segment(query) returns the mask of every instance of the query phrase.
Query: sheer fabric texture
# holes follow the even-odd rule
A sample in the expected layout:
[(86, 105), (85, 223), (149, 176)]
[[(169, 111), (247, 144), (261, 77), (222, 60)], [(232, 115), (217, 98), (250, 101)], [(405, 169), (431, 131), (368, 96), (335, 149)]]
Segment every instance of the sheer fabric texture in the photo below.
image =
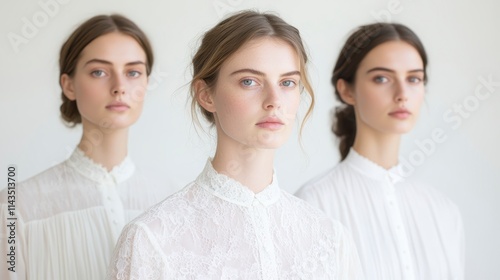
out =
[(326, 216), (303, 201), (281, 190), (275, 177), (270, 185), (260, 193), (254, 194), (251, 190), (232, 179), (215, 171), (209, 159), (205, 168), (195, 181), (157, 205), (126, 226), (118, 242), (110, 268), (109, 279), (361, 279), (359, 260), (351, 237), (339, 223), (331, 221)]
[[(9, 264), (3, 261), (0, 265), (0, 279), (68, 279), (75, 280), (86, 279), (91, 280), (104, 279), (113, 249), (124, 225), (151, 206), (159, 202), (161, 197), (165, 197), (167, 189), (136, 170), (131, 160), (127, 158), (110, 172), (87, 157), (77, 148), (69, 159), (17, 185), (16, 190), (16, 260), (15, 273), (7, 270)], [(11, 216), (7, 204), (7, 191), (5, 188), (0, 194), (0, 255), (6, 256), (10, 249), (7, 240), (10, 234), (6, 224)]]
[(380, 280), (392, 279), (413, 280), (464, 280), (464, 232), (461, 216), (456, 205), (435, 189), (404, 179), (403, 167), (399, 165), (387, 170), (358, 154), (355, 150), (351, 149), (348, 157), (332, 170), (307, 184), (297, 192), (297, 196), (320, 208), (330, 217), (338, 220), (350, 230), (355, 241), (364, 271), (367, 279)]

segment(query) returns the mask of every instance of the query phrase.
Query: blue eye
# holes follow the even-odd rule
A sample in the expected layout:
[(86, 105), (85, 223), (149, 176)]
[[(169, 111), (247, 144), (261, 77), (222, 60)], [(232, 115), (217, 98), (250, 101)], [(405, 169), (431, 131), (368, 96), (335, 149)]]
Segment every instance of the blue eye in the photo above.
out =
[(292, 80), (286, 80), (281, 83), (281, 84), (286, 87), (294, 87), (296, 84), (297, 83)]
[(256, 82), (254, 80), (250, 79), (245, 79), (241, 81), (241, 84), (244, 86), (254, 86)]
[(141, 72), (133, 70), (134, 71), (130, 71), (129, 74), (129, 76), (134, 77), (139, 77), (141, 74)]
[(92, 76), (97, 77), (103, 77), (105, 73), (104, 72), (103, 70), (94, 70), (96, 71), (92, 71), (91, 74)]

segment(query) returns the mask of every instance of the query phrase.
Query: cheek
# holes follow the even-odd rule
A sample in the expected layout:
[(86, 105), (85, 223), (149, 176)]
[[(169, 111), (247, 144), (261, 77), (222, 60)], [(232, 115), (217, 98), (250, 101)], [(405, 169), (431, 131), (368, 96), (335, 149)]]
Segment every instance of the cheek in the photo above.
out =
[(225, 117), (229, 119), (237, 119), (235, 118), (241, 119), (245, 117), (248, 113), (252, 111), (251, 101), (244, 98), (238, 98), (235, 96), (231, 97), (227, 95), (223, 97), (221, 93), (215, 100), (215, 107), (217, 114), (221, 117)]
[(422, 90), (415, 93), (415, 97), (413, 103), (413, 110), (418, 114), (420, 111), (422, 105), (424, 101), (425, 95), (425, 91), (423, 88)]
[(91, 102), (94, 100), (99, 100), (99, 98), (104, 95), (102, 94), (104, 89), (102, 85), (100, 83), (93, 81), (87, 81), (83, 80), (76, 83), (75, 84), (75, 93), (77, 101), (78, 102)]
[(130, 94), (131, 98), (132, 101), (142, 103), (144, 100), (147, 90), (148, 83), (147, 79), (139, 79), (141, 80), (136, 80), (131, 82), (127, 87)]
[(130, 93), (130, 97), (131, 101), (137, 103), (138, 105), (143, 103), (146, 95), (147, 90), (146, 86), (142, 85), (136, 85), (131, 87), (130, 87), (129, 91)]
[(382, 97), (385, 95), (381, 95), (376, 92), (358, 92), (356, 98), (356, 105), (357, 109), (360, 113), (368, 118), (372, 118), (378, 113), (382, 113), (384, 109), (387, 105), (386, 106), (387, 101)]
[(295, 93), (297, 94), (290, 95), (286, 100), (286, 102), (282, 108), (280, 113), (284, 116), (283, 117), (291, 121), (295, 120), (300, 103), (301, 99), (301, 97), (300, 93)]

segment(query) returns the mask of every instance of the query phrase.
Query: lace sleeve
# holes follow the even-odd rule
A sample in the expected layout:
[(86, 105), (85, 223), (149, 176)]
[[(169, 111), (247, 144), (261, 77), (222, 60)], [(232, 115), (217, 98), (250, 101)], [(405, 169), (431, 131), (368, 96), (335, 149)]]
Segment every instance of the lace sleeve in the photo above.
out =
[(364, 275), (362, 269), (361, 264), (354, 241), (349, 231), (343, 226), (339, 223), (338, 245), (337, 258), (338, 270), (336, 279), (349, 280), (360, 280), (364, 279)]
[(164, 267), (163, 259), (156, 240), (152, 235), (146, 225), (139, 223), (131, 223), (124, 228), (118, 241), (114, 251), (114, 255), (109, 266), (107, 279), (128, 279), (132, 280), (139, 279), (163, 279)]

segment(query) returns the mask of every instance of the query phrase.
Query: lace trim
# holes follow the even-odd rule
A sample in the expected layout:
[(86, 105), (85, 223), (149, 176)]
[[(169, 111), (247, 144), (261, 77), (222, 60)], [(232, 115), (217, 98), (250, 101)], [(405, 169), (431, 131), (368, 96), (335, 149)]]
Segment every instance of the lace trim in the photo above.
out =
[(256, 194), (247, 187), (243, 185), (239, 182), (225, 175), (217, 173), (217, 172), (213, 167), (210, 159), (208, 159), (204, 169), (200, 175), (196, 178), (196, 183), (214, 195), (229, 202), (248, 207), (256, 200), (260, 201), (263, 205), (268, 206), (277, 202), (280, 197), (280, 190), (276, 176), (276, 172), (273, 172), (273, 176), (272, 183), (262, 191)]
[(391, 167), (390, 169), (386, 169), (376, 163), (365, 157), (361, 155), (352, 148), (351, 148), (349, 153), (347, 157), (344, 161), (356, 169), (360, 172), (369, 176), (377, 180), (385, 180), (388, 175), (392, 182), (393, 183), (404, 181), (404, 178), (401, 164), (399, 163), (395, 166)]
[(75, 169), (79, 173), (88, 178), (97, 182), (101, 182), (106, 180), (106, 179), (110, 178), (117, 184), (121, 183), (130, 178), (133, 174), (135, 170), (135, 166), (128, 156), (119, 164), (113, 167), (111, 171), (108, 172), (101, 164), (95, 162), (91, 159), (85, 155), (83, 151), (77, 147), (67, 161), (68, 165)]

